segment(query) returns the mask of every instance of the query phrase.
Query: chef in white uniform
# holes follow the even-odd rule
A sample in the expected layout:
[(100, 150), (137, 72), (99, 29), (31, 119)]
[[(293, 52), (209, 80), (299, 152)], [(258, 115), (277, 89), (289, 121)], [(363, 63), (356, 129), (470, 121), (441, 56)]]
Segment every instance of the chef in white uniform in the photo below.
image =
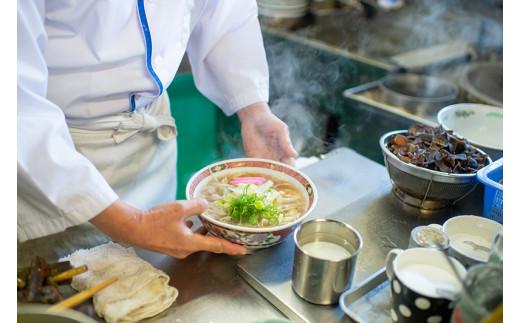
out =
[[(73, 238), (78, 239), (100, 230), (115, 240), (182, 258), (196, 251), (205, 250), (218, 253), (243, 254), (245, 248), (214, 237), (209, 237), (190, 231), (186, 217), (202, 212), (207, 206), (205, 201), (174, 201), (176, 190), (176, 125), (169, 111), (169, 100), (166, 90), (173, 79), (183, 56), (187, 52), (197, 88), (228, 115), (237, 113), (242, 125), (242, 136), (246, 154), (251, 157), (261, 157), (290, 162), (296, 155), (290, 140), (287, 126), (271, 113), (268, 106), (268, 69), (254, 0), (101, 0), (95, 1), (73, 0), (19, 0), (18, 8), (18, 240), (22, 242), (46, 236), (56, 242)], [(35, 242), (33, 250), (41, 244)]]

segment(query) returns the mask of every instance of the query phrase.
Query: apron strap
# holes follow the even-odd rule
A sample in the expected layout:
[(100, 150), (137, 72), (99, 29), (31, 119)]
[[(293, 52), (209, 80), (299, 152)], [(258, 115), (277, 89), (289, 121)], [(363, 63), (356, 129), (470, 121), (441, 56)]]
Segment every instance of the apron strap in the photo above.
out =
[(177, 133), (175, 121), (170, 113), (169, 99), (166, 92), (154, 100), (148, 107), (130, 113), (124, 112), (113, 115), (106, 116), (88, 119), (66, 119), (71, 133), (80, 138), (84, 132), (89, 132), (101, 134), (105, 133), (108, 137), (113, 139), (116, 144), (119, 144), (130, 138), (140, 132), (156, 132), (158, 139), (165, 141), (176, 138)]
[(129, 119), (121, 121), (112, 135), (112, 137), (117, 144), (123, 142), (137, 133), (141, 131), (151, 132), (156, 131), (158, 138), (163, 141), (174, 139), (177, 134), (175, 121), (170, 115), (151, 115), (145, 112), (140, 111), (132, 113)]

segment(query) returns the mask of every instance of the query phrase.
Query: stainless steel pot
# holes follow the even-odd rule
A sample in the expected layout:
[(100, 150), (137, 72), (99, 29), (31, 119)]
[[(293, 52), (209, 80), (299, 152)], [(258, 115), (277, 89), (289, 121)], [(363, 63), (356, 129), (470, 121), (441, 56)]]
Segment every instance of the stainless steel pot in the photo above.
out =
[(460, 85), (463, 90), (465, 98), (470, 101), (498, 106), (502, 107), (503, 103), (503, 66), (501, 62), (486, 62), (484, 63), (473, 63), (465, 67), (460, 79)]
[(382, 99), (388, 104), (403, 108), (407, 111), (415, 115), (423, 117), (428, 117), (435, 116), (438, 111), (445, 106), (455, 102), (458, 96), (458, 89), (456, 85), (451, 82), (439, 78), (414, 74), (395, 74), (386, 77), (380, 82), (380, 86), (382, 93)]

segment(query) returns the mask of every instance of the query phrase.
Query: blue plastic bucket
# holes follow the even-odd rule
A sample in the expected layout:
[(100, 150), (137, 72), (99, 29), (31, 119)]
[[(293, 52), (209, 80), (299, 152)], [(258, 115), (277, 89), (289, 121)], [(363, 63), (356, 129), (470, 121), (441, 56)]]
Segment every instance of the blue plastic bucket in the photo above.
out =
[(478, 179), (485, 187), (484, 196), (483, 215), (488, 218), (496, 221), (502, 224), (503, 222), (503, 186), (502, 182), (503, 178), (503, 157), (478, 171), (477, 175)]

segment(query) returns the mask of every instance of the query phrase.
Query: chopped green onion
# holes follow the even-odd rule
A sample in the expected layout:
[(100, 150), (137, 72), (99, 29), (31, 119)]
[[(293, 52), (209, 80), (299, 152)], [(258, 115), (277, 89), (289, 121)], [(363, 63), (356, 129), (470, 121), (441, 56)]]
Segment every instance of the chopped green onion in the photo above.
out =
[(243, 224), (256, 225), (264, 219), (268, 221), (271, 224), (277, 224), (283, 219), (283, 215), (280, 209), (272, 203), (267, 200), (268, 194), (248, 193), (249, 185), (247, 185), (244, 189), (242, 194), (228, 194), (226, 197), (215, 202), (218, 205), (227, 206), (228, 216), (230, 216), (231, 220), (236, 223)]

